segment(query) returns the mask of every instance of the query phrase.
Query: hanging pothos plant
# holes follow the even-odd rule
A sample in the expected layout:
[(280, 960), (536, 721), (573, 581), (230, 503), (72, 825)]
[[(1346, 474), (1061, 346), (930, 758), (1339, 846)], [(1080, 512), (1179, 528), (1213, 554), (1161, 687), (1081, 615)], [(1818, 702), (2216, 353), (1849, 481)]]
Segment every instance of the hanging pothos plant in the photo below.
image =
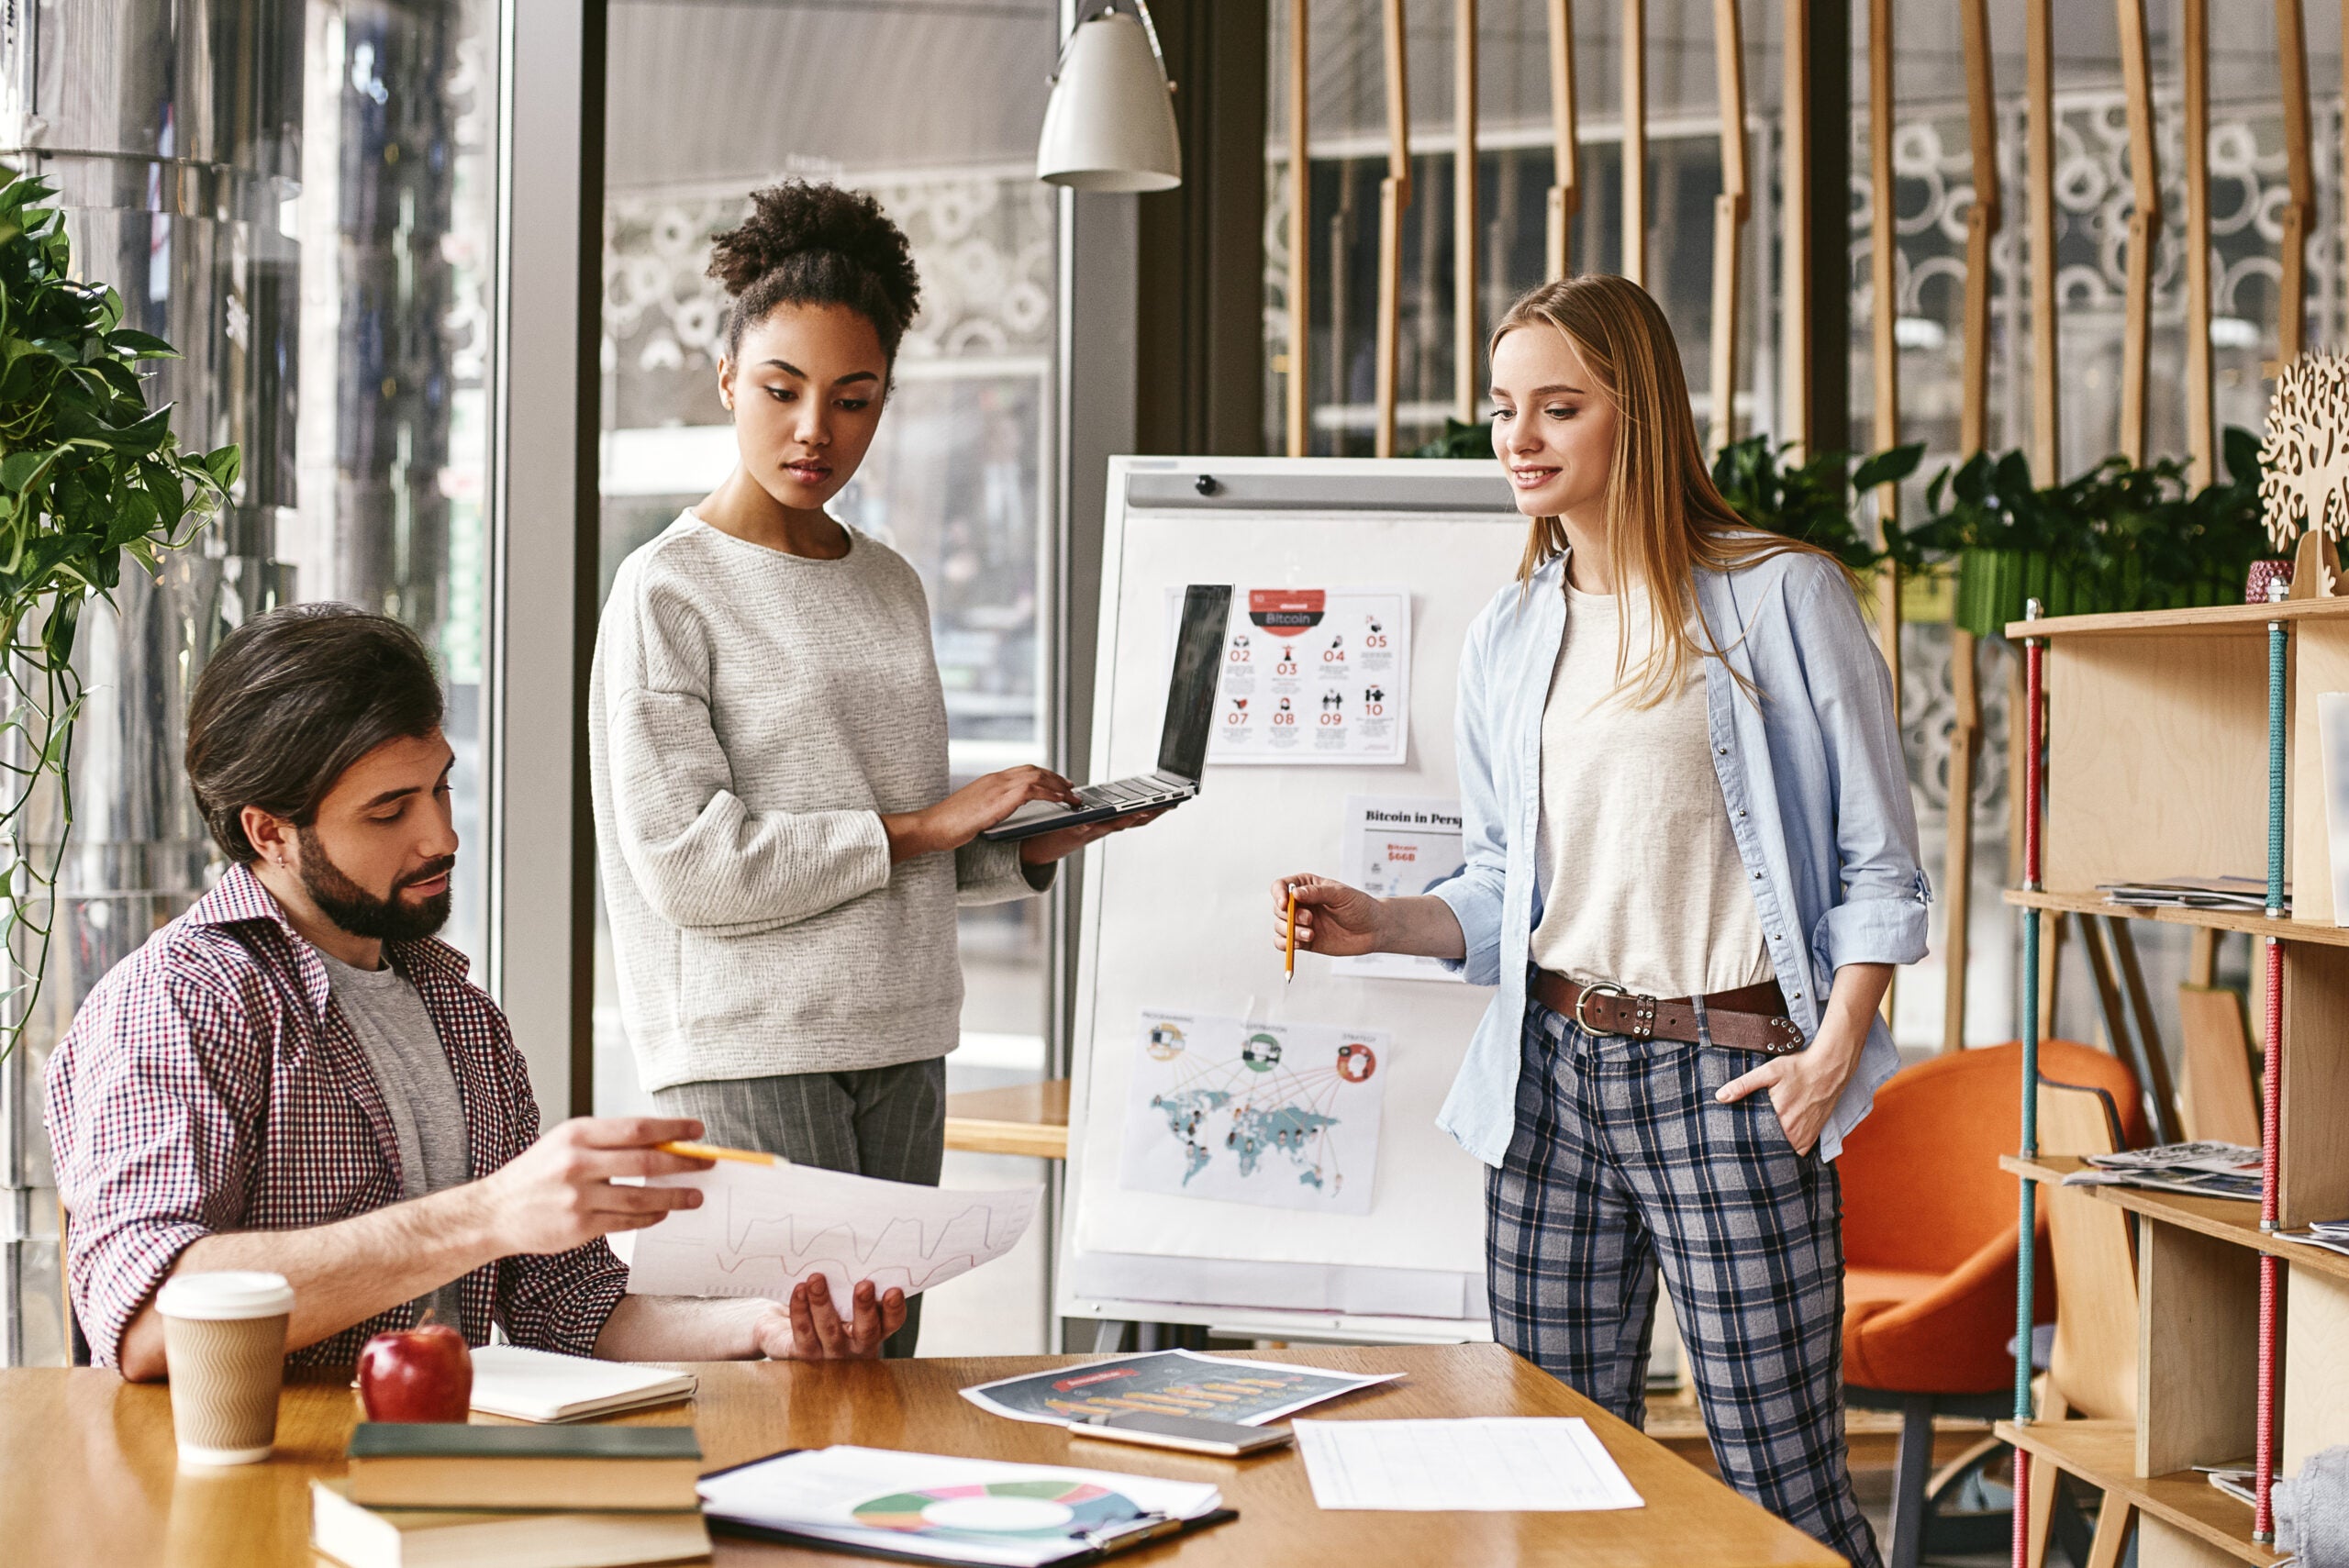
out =
[[(169, 407), (149, 408), (137, 364), (177, 356), (167, 342), (120, 326), (124, 305), (113, 289), (74, 280), (62, 217), (45, 182), (0, 166), (0, 660), (6, 663), (0, 703), (0, 947), (7, 972), (0, 991), (0, 1058), (16, 1045), (38, 999), (54, 919), (53, 888), (72, 821), (68, 758), (83, 690), (71, 661), (82, 608), (92, 596), (111, 596), (128, 561), (152, 574), (164, 552), (184, 546), (225, 500), (239, 472), (239, 450), (228, 446), (198, 456), (183, 450), (168, 424)], [(56, 789), (55, 842), (43, 856), (28, 840), (28, 809), (44, 785)]]

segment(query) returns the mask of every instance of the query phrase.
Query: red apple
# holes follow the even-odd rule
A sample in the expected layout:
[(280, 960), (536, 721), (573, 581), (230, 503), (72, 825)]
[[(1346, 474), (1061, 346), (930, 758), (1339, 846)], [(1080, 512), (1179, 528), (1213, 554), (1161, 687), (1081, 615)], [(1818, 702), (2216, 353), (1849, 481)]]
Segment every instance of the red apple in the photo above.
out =
[(451, 1325), (427, 1322), (406, 1330), (383, 1333), (369, 1340), (359, 1354), (357, 1368), (359, 1388), (367, 1417), (371, 1421), (463, 1423), (467, 1420), (473, 1370), (469, 1348), (463, 1336)]

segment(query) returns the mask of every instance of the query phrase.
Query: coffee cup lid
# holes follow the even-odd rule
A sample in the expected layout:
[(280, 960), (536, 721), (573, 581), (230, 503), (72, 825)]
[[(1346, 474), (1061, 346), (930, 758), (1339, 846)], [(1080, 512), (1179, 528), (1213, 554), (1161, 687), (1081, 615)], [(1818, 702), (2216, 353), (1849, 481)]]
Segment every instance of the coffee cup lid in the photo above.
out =
[(195, 1320), (228, 1320), (268, 1317), (290, 1311), (295, 1294), (283, 1274), (256, 1271), (215, 1271), (176, 1274), (163, 1284), (156, 1298), (157, 1310), (165, 1316)]

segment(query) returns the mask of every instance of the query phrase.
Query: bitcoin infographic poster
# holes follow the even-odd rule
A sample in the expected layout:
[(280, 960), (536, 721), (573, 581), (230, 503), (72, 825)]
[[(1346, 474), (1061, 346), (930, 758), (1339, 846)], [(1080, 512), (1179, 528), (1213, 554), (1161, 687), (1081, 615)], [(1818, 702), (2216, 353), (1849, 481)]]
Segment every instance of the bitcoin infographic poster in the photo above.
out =
[(1402, 765), (1408, 758), (1410, 598), (1405, 588), (1235, 588), (1226, 639), (1208, 764)]
[[(1461, 803), (1449, 797), (1373, 796), (1354, 795), (1347, 796), (1339, 879), (1381, 898), (1421, 895), (1460, 873), (1464, 863)], [(1434, 959), (1410, 954), (1378, 952), (1331, 961), (1332, 973), (1355, 978), (1415, 979), (1460, 984), (1464, 976)]]
[(1387, 1033), (1314, 1024), (1269, 1024), (1207, 1015), (1145, 1009), (1141, 1014), (1129, 1093), (1119, 1184), (1127, 1190), (1334, 1214), (1363, 1215), (1371, 1208), (1383, 1098), (1393, 1046)]

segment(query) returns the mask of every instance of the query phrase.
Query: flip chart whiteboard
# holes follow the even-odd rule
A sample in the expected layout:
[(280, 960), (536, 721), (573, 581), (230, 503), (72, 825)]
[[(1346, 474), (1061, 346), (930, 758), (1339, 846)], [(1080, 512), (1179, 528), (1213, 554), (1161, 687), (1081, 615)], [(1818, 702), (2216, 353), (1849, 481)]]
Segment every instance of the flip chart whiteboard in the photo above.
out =
[[(1190, 583), (1293, 590), (1405, 586), (1409, 593), (1409, 729), (1398, 765), (1208, 765), (1200, 795), (1146, 828), (1108, 838), (1089, 851), (1080, 918), (1066, 1215), (1058, 1277), (1062, 1315), (1436, 1340), (1485, 1337), (1483, 1168), (1433, 1124), (1490, 990), (1423, 979), (1342, 977), (1327, 960), (1300, 953), (1294, 984), (1284, 986), (1269, 887), (1284, 873), (1339, 873), (1349, 796), (1455, 797), (1453, 722), (1460, 650), (1473, 619), (1512, 579), (1526, 535), (1497, 466), (1490, 462), (1120, 458), (1110, 464), (1091, 779), (1114, 779), (1154, 767), (1167, 687), (1170, 596)], [(1375, 1162), (1369, 1209), (1360, 1214), (1179, 1195), (1120, 1184), (1125, 1138), (1167, 1135), (1130, 1102), (1138, 1065), (1184, 1043), (1143, 1026), (1145, 1011), (1257, 1020), (1271, 1037), (1327, 1040), (1352, 1029), (1382, 1038), (1374, 1067), (1386, 1077)], [(1251, 1179), (1321, 1183), (1291, 1140), (1310, 1136), (1316, 1118), (1282, 1107), (1262, 1149), (1245, 1148), (1246, 1128), (1222, 1121), (1197, 1160), (1252, 1158)], [(1350, 1082), (1374, 1063), (1356, 1045), (1333, 1069)]]

